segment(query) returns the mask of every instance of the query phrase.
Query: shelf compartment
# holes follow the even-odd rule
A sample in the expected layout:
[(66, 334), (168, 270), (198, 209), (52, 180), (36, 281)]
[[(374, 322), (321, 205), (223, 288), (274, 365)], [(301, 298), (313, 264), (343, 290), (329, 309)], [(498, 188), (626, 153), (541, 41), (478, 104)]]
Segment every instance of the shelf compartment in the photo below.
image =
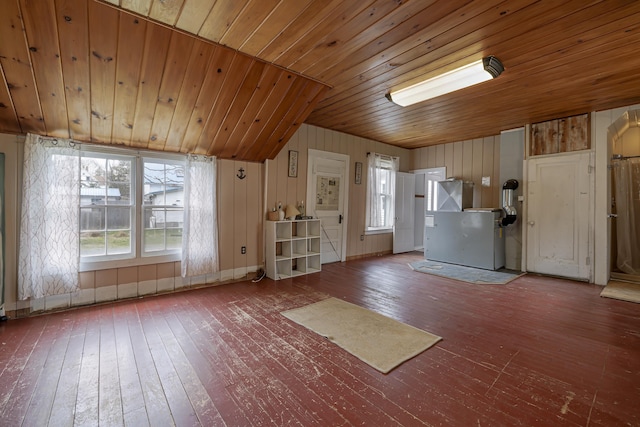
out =
[(306, 263), (306, 269), (307, 273), (315, 272), (319, 272), (321, 269), (321, 258), (319, 253), (317, 254), (307, 256)]
[(292, 245), (291, 247), (292, 242), (289, 240), (284, 241), (279, 241), (275, 243), (275, 251), (276, 259), (287, 259), (291, 258), (292, 254)]
[(296, 240), (292, 240), (291, 242), (292, 252), (292, 257), (298, 257), (305, 256), (307, 253), (307, 240), (305, 239), (300, 239)]
[(309, 237), (320, 237), (321, 233), (320, 220), (309, 220), (307, 223), (307, 231), (306, 236)]
[(296, 238), (304, 238), (306, 235), (306, 221), (291, 221), (291, 238), (295, 239)]
[(275, 237), (276, 241), (279, 241), (291, 239), (292, 235), (292, 226), (290, 221), (280, 221), (275, 223)]
[(284, 259), (276, 261), (276, 271), (277, 279), (289, 278), (292, 274), (292, 259)]
[(320, 237), (312, 237), (314, 238), (309, 238), (307, 241), (307, 253), (310, 254), (320, 254), (321, 241)]
[(303, 275), (307, 273), (307, 258), (303, 256), (304, 257), (293, 258), (291, 261), (291, 276)]

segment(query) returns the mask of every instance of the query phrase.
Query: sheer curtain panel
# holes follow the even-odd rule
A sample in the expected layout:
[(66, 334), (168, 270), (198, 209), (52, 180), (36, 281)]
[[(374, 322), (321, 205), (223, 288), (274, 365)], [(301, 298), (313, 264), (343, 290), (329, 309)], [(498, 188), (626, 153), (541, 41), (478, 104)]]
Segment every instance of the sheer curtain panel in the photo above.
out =
[(216, 159), (190, 155), (187, 159), (184, 185), (185, 191), (181, 273), (182, 277), (189, 277), (215, 273), (219, 270), (216, 186)]
[(78, 216), (79, 194), (79, 169), (80, 161), (79, 152), (72, 141), (60, 139), (51, 139), (29, 134), (26, 139), (24, 148), (23, 189), (20, 237), (18, 287), (19, 299), (40, 298), (51, 295), (73, 292), (79, 289), (78, 271), (79, 261)]
[(613, 165), (615, 184), (615, 195), (617, 219), (617, 260), (616, 265), (624, 273), (635, 275), (640, 275), (640, 158), (631, 158), (622, 160), (614, 160)]
[(396, 173), (399, 167), (399, 159), (395, 157), (373, 153), (368, 153), (366, 209), (366, 225), (368, 231), (383, 230), (391, 229), (393, 226), (394, 210), (395, 184)]

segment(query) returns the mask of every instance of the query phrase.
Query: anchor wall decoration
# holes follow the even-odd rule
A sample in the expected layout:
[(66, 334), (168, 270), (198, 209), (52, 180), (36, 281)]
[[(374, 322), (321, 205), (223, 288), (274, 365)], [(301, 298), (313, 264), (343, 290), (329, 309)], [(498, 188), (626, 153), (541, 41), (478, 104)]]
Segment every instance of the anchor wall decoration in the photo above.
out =
[(237, 171), (240, 172), (236, 175), (240, 180), (245, 179), (247, 175), (244, 172), (246, 171), (242, 168), (241, 168)]

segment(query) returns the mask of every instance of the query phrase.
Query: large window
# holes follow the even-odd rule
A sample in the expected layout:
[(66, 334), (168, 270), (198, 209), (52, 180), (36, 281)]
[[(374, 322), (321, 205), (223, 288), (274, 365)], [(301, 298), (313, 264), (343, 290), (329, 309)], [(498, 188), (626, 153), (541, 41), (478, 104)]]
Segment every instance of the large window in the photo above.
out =
[(174, 254), (180, 253), (182, 245), (182, 232), (184, 212), (184, 161), (162, 157), (142, 157), (87, 150), (82, 152), (80, 172), (80, 254), (82, 263), (89, 263)]
[(380, 232), (386, 232), (391, 230), (394, 224), (395, 190), (395, 179), (398, 166), (398, 159), (394, 157), (382, 155), (375, 153), (370, 153), (368, 159), (368, 171), (366, 209), (366, 216), (367, 232), (371, 233)]

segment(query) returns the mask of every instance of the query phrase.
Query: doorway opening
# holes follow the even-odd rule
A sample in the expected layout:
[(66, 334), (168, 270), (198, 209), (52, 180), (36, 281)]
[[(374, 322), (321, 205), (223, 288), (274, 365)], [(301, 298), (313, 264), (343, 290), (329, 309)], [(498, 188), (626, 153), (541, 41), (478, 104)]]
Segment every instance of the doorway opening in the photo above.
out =
[(446, 167), (436, 167), (434, 168), (420, 169), (411, 171), (415, 176), (415, 218), (414, 237), (414, 250), (424, 250), (424, 237), (425, 215), (427, 210), (434, 210), (437, 193), (436, 181), (441, 181), (446, 179)]
[(611, 220), (610, 243), (611, 258), (610, 277), (614, 279), (640, 283), (640, 123), (640, 109), (626, 112), (608, 128), (608, 143), (611, 154), (609, 179), (611, 196), (610, 216)]

